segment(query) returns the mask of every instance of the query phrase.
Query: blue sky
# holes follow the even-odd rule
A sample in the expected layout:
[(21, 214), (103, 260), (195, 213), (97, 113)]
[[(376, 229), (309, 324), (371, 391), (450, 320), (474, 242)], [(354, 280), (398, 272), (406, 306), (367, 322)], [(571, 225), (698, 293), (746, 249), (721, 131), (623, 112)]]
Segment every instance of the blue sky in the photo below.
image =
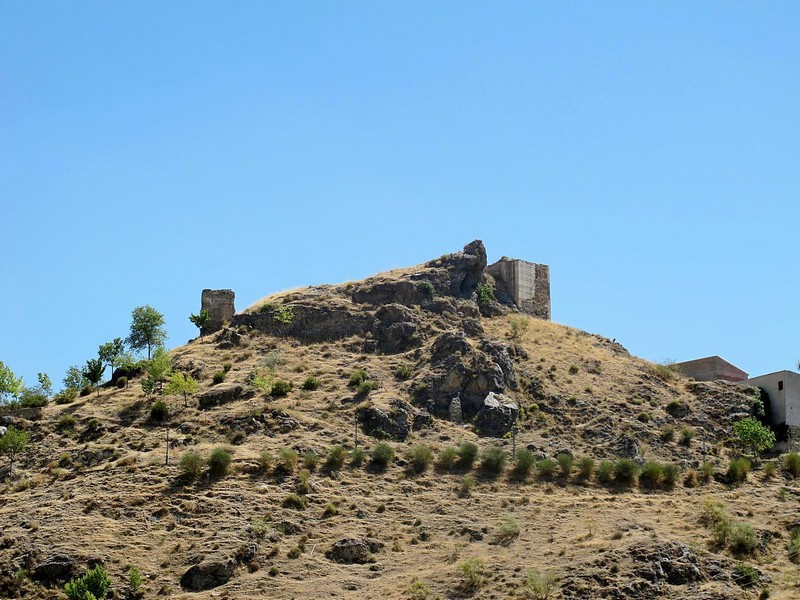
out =
[(113, 2), (1, 2), (0, 8), (0, 359), (32, 385), (39, 370), (60, 381), (67, 367), (95, 356), (98, 344), (127, 334), (132, 308), (147, 303), (164, 312), (173, 347), (197, 334), (186, 316), (198, 310), (202, 287), (235, 289), (238, 309), (271, 292), (302, 285), (350, 280), (453, 252), (477, 237), (485, 241), (491, 261), (505, 255), (551, 264), (553, 320), (615, 338), (636, 354), (655, 361), (719, 354), (753, 374), (794, 367), (800, 357), (797, 278), (800, 171), (800, 45), (797, 34), (800, 6), (795, 2)]

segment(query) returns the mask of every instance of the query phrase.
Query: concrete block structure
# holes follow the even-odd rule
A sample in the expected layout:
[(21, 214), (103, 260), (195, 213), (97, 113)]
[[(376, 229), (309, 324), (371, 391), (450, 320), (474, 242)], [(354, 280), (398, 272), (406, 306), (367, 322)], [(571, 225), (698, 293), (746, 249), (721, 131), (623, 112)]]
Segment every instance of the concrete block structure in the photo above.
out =
[(502, 257), (499, 261), (486, 267), (486, 272), (494, 278), (497, 285), (509, 296), (520, 311), (538, 318), (550, 320), (551, 316), (550, 281), (550, 273), (549, 266), (506, 257)]
[(716, 355), (708, 357), (677, 363), (674, 366), (677, 371), (698, 381), (705, 381), (724, 380), (734, 382), (744, 381), (749, 377), (747, 373)]
[(203, 335), (216, 331), (222, 328), (224, 323), (230, 323), (235, 315), (235, 294), (233, 290), (229, 289), (221, 289), (217, 290), (207, 289), (203, 289), (201, 296), (201, 309), (207, 310), (209, 314), (209, 320), (202, 330)]
[(782, 451), (792, 451), (800, 449), (800, 374), (786, 370), (749, 378), (741, 383), (744, 385), (761, 388), (766, 414), (776, 433), (777, 440), (777, 448)]

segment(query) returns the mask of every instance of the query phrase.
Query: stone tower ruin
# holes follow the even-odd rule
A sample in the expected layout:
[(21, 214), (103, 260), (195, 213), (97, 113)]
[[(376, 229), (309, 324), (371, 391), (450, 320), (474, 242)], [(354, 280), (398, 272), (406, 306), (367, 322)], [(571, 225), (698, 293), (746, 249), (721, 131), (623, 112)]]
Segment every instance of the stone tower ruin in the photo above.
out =
[(224, 323), (230, 323), (235, 315), (235, 305), (234, 307), (235, 294), (233, 290), (229, 289), (211, 290), (213, 289), (203, 289), (201, 297), (201, 309), (207, 310), (209, 315), (209, 320), (202, 330), (203, 335), (216, 331), (222, 328)]
[(502, 257), (499, 261), (486, 267), (486, 272), (494, 278), (498, 293), (507, 295), (514, 303), (521, 312), (543, 319), (550, 320), (551, 316), (550, 283), (550, 271), (548, 265), (532, 263), (524, 260)]

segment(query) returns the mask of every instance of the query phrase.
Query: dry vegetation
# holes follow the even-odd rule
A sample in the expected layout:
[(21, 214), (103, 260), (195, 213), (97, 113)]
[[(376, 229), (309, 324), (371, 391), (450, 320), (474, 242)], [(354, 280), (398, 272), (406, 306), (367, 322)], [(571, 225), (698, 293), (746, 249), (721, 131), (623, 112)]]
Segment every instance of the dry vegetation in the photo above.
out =
[[(195, 396), (186, 408), (181, 397), (168, 397), (170, 456), (165, 466), (166, 426), (150, 421), (150, 403), (134, 379), (126, 390), (109, 387), (65, 406), (49, 405), (38, 414), (13, 417), (33, 438), (18, 467), (0, 489), (0, 564), (4, 573), (0, 592), (13, 597), (56, 598), (63, 583), (50, 588), (35, 581), (36, 566), (54, 556), (70, 557), (82, 565), (101, 560), (110, 573), (116, 597), (127, 597), (129, 567), (141, 570), (143, 597), (208, 598), (544, 598), (530, 571), (556, 574), (556, 598), (673, 598), (796, 598), (800, 593), (800, 575), (787, 550), (791, 529), (797, 525), (800, 487), (779, 468), (770, 478), (756, 468), (742, 485), (730, 486), (721, 478), (732, 453), (726, 442), (731, 414), (747, 409), (747, 393), (722, 383), (698, 386), (676, 375), (665, 374), (606, 339), (549, 322), (508, 315), (480, 319), (484, 334), (468, 338), (471, 345), (486, 339), (522, 348), (514, 362), (519, 386), (506, 392), (523, 406), (515, 446), (552, 459), (567, 450), (577, 461), (569, 475), (513, 477), (511, 463), (495, 478), (478, 468), (443, 470), (434, 463), (444, 450), (466, 441), (511, 452), (512, 440), (481, 437), (470, 427), (435, 418), (432, 427), (412, 431), (405, 441), (385, 440), (397, 453), (385, 470), (372, 465), (368, 456), (380, 441), (359, 432), (359, 443), (368, 453), (363, 464), (353, 465), (354, 415), (364, 401), (384, 407), (392, 397), (412, 401), (414, 387), (428, 375), (431, 345), (441, 325), (417, 348), (394, 354), (362, 352), (363, 338), (309, 344), (244, 329), (234, 347), (210, 336), (171, 351), (173, 366), (198, 374), (201, 394), (221, 386), (241, 385), (246, 390), (252, 370), (274, 363), (277, 377), (292, 382), (292, 390), (282, 398), (258, 394), (201, 411)], [(672, 490), (606, 485), (579, 477), (577, 459), (613, 460), (632, 447), (645, 459), (675, 464), (681, 472)], [(729, 516), (753, 526), (759, 547), (740, 555), (719, 544), (714, 531), (701, 522), (706, 499), (722, 502)], [(189, 567), (204, 560), (235, 560), (235, 573), (227, 583), (204, 592), (185, 592), (179, 582)], [(228, 475), (210, 478), (205, 467), (195, 480), (181, 470), (181, 457), (191, 450), (206, 458), (216, 447), (230, 448), (233, 460)], [(373, 538), (382, 544), (361, 564), (340, 564), (325, 555), (343, 538)], [(697, 574), (681, 582), (671, 575), (651, 575), (660, 553), (676, 564), (697, 562)], [(433, 463), (415, 471), (405, 465), (409, 448), (416, 444), (433, 449)], [(355, 370), (363, 368), (380, 387), (359, 397), (348, 384)], [(760, 582), (744, 588), (734, 569), (742, 564), (755, 568)], [(330, 449), (341, 444), (349, 453), (343, 465), (324, 465)], [(718, 476), (702, 480), (704, 451)], [(296, 451), (299, 464), (280, 466), (284, 450)], [(691, 557), (675, 558), (668, 545), (679, 541)], [(697, 433), (686, 446), (677, 432), (688, 427)], [(228, 367), (224, 384), (213, 385), (212, 375)], [(311, 375), (319, 380), (318, 390), (302, 389)]]

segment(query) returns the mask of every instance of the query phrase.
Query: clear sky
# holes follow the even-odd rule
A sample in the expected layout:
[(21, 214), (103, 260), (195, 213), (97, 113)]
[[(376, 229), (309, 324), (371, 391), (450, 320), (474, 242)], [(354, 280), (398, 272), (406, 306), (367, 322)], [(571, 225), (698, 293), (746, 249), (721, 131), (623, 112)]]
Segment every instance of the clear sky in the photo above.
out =
[(46, 371), (59, 384), (67, 367), (95, 356), (99, 344), (128, 334), (131, 309), (146, 303), (165, 313), (170, 348), (197, 335), (187, 316), (199, 310), (201, 288), (233, 287), (240, 310), (266, 294), (295, 286), (351, 280), (455, 251), (476, 237), (485, 241), (491, 261), (505, 255), (551, 265), (553, 320), (615, 338), (642, 358), (684, 360), (717, 353), (752, 374), (794, 368), (800, 355), (798, 244), (800, 167), (800, 2), (502, 2), (434, 1), (226, 2), (128, 1), (114, 2), (2, 0), (0, 15), (0, 359), (33, 385), (37, 371)]

